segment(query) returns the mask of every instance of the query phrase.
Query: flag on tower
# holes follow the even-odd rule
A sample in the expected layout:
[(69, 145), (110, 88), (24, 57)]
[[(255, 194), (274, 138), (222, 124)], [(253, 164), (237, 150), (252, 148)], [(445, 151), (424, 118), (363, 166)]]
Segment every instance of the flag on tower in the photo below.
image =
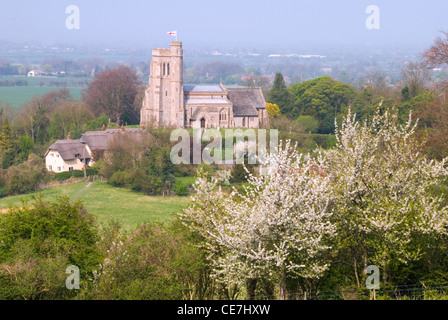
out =
[(176, 38), (176, 42), (177, 40), (177, 31), (171, 31), (166, 33), (170, 36), (175, 36)]

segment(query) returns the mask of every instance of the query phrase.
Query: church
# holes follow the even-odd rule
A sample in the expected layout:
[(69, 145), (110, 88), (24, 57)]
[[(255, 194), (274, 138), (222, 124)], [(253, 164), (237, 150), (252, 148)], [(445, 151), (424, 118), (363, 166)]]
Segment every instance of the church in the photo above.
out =
[(223, 84), (211, 85), (183, 85), (183, 50), (181, 41), (172, 41), (169, 49), (153, 49), (150, 70), (149, 86), (146, 91), (141, 110), (141, 126), (188, 128), (260, 128), (268, 123), (268, 118), (265, 100), (261, 88), (254, 89), (246, 88), (237, 89), (227, 88)]

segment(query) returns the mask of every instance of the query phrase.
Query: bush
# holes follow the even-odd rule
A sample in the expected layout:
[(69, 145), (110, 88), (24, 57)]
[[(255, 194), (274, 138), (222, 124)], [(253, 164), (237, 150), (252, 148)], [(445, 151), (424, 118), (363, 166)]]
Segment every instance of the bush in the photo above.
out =
[(5, 179), (6, 183), (6, 187), (8, 191), (8, 194), (20, 194), (29, 192), (34, 191), (38, 189), (40, 184), (46, 182), (48, 177), (48, 173), (42, 160), (38, 156), (31, 154), (28, 161), (18, 166), (11, 167), (7, 170)]
[(119, 187), (125, 187), (129, 185), (131, 181), (131, 179), (128, 173), (126, 172), (121, 171), (117, 171), (110, 177), (109, 182), (113, 185)]
[(319, 121), (312, 116), (308, 115), (303, 115), (305, 116), (299, 116), (296, 120), (297, 124), (301, 127), (307, 132), (314, 133), (316, 133), (319, 128)]
[(80, 202), (71, 203), (67, 197), (60, 197), (56, 203), (45, 202), (41, 199), (37, 199), (31, 204), (24, 203), (21, 209), (16, 208), (0, 218), (0, 299), (62, 299), (72, 297), (75, 293), (66, 289), (64, 280), (67, 276), (64, 270), (70, 265), (75, 265), (79, 267), (81, 272), (81, 279), (85, 281), (91, 271), (101, 262), (96, 246), (99, 239), (96, 219), (88, 213)]
[(104, 248), (107, 253), (104, 264), (95, 274), (95, 279), (88, 289), (82, 291), (82, 299), (104, 300), (157, 300), (208, 299), (213, 298), (213, 281), (209, 276), (209, 271), (204, 252), (197, 246), (198, 242), (178, 221), (171, 225), (167, 226), (159, 224), (148, 223), (141, 226), (134, 232), (126, 237), (119, 236), (115, 239), (108, 239), (109, 245)]
[(172, 190), (176, 195), (181, 196), (185, 196), (189, 194), (189, 185), (179, 180), (176, 180), (172, 189)]
[[(56, 174), (56, 180), (61, 181), (67, 180), (73, 177), (76, 178), (83, 178), (84, 176), (84, 170), (72, 170), (74, 171), (61, 172)], [(96, 168), (87, 168), (86, 171), (86, 175), (87, 177), (97, 175), (98, 173), (98, 169)]]

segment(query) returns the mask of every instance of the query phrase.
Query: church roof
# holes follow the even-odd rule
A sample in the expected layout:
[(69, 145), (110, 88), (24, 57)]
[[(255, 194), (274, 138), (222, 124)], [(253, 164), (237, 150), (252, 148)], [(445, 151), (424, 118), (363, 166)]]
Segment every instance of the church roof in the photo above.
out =
[(90, 159), (89, 154), (84, 144), (79, 140), (59, 140), (52, 144), (48, 149), (45, 155), (46, 156), (51, 150), (55, 150), (59, 153), (63, 160), (67, 161), (76, 159), (76, 155), (80, 155), (80, 158), (86, 157)]
[(228, 98), (234, 105), (233, 109), (233, 113), (235, 117), (243, 117), (245, 116), (250, 117), (254, 117), (258, 116), (257, 109), (266, 109), (266, 104), (263, 95), (259, 89), (228, 89)]
[(200, 99), (188, 98), (186, 99), (185, 100), (185, 104), (193, 104), (197, 105), (204, 104), (211, 105), (216, 104), (220, 105), (225, 104), (229, 104), (229, 101), (223, 98), (221, 99)]
[[(91, 150), (95, 150), (97, 149), (102, 150), (106, 150), (108, 144), (112, 138), (114, 134), (121, 133), (121, 129), (108, 129), (104, 131), (91, 131), (85, 132), (83, 136), (81, 137), (80, 141), (88, 145)], [(145, 131), (143, 129), (137, 128), (129, 128), (125, 129), (125, 133), (141, 133)]]
[(224, 90), (218, 85), (186, 85), (182, 88), (184, 88), (184, 92), (223, 92)]

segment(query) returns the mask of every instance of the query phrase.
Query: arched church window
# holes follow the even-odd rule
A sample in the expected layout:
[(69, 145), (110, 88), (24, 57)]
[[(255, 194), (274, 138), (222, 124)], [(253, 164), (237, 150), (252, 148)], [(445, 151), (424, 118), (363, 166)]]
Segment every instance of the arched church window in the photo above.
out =
[(163, 76), (167, 75), (166, 74), (166, 65), (167, 64), (163, 63)]
[(167, 67), (167, 75), (170, 75), (170, 65), (168, 62)]
[(227, 114), (225, 110), (223, 110), (220, 112), (219, 119), (221, 121), (226, 121), (227, 119)]

